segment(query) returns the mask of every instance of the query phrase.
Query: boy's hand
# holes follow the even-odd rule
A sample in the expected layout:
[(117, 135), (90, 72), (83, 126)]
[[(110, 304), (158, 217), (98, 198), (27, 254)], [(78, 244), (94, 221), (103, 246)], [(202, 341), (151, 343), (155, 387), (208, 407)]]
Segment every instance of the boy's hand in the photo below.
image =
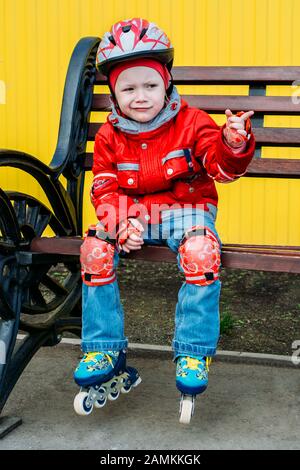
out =
[(144, 229), (141, 223), (137, 219), (133, 218), (129, 218), (128, 221), (131, 227), (127, 228), (127, 220), (126, 223), (126, 227), (123, 232), (122, 229), (119, 233), (119, 239), (123, 237), (127, 238), (124, 242), (120, 244), (120, 248), (128, 254), (131, 250), (136, 250), (141, 249), (141, 245), (144, 243), (143, 239), (141, 235)]
[(239, 112), (235, 115), (233, 115), (230, 109), (226, 109), (225, 112), (227, 119), (226, 125), (223, 131), (223, 134), (227, 144), (234, 149), (245, 148), (247, 142), (250, 137), (251, 131), (251, 125), (250, 118), (254, 113), (254, 111), (242, 112), (244, 111)]

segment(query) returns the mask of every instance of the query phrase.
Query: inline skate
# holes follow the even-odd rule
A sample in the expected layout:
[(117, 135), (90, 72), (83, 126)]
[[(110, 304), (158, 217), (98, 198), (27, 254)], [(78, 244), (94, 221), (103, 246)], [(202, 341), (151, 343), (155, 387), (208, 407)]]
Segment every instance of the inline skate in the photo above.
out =
[(179, 412), (180, 414), (179, 422), (183, 424), (189, 424), (194, 413), (196, 395), (204, 392), (208, 384), (208, 376), (209, 366), (211, 362), (211, 358), (200, 356), (193, 356), (193, 357), (181, 355), (177, 357), (176, 374), (176, 386), (181, 393), (180, 408)]
[(80, 392), (75, 396), (74, 403), (74, 408), (76, 413), (83, 416), (88, 415), (93, 411), (93, 407), (97, 408), (101, 408), (105, 406), (107, 399), (112, 401), (117, 399), (121, 393), (127, 393), (142, 382), (137, 370), (126, 365), (126, 352), (123, 350), (120, 351), (94, 352), (85, 354), (74, 373), (74, 380), (81, 388)]

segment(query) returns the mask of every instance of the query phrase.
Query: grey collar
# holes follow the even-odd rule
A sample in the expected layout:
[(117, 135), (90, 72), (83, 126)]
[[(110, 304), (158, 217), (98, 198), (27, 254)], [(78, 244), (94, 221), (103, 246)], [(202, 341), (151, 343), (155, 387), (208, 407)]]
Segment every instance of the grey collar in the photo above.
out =
[(163, 108), (157, 116), (150, 121), (145, 123), (141, 123), (133, 120), (127, 119), (121, 116), (117, 113), (116, 108), (110, 95), (110, 99), (111, 107), (112, 111), (108, 118), (111, 123), (114, 127), (119, 129), (123, 132), (133, 134), (137, 134), (152, 131), (158, 128), (176, 116), (180, 109), (181, 105), (181, 99), (175, 86), (174, 85), (170, 98), (170, 100), (166, 107)]

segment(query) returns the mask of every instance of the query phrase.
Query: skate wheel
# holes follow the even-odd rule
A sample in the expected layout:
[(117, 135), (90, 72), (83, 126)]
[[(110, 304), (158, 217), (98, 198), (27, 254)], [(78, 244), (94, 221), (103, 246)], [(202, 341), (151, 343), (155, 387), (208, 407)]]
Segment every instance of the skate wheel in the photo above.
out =
[(141, 377), (139, 376), (135, 382), (134, 381), (133, 387), (137, 387), (142, 381)]
[(126, 385), (121, 388), (121, 393), (125, 394), (130, 392), (130, 391), (132, 387), (132, 385)]
[(179, 422), (182, 424), (189, 424), (191, 420), (193, 414), (194, 404), (194, 397), (192, 396), (187, 395), (183, 395), (181, 399), (180, 408), (180, 415)]
[(100, 408), (104, 407), (106, 403), (107, 400), (106, 397), (102, 400), (96, 400), (94, 404), (95, 408), (99, 409)]
[(95, 408), (101, 408), (105, 406), (107, 399), (105, 396), (105, 389), (101, 388), (99, 389), (99, 393), (103, 394), (103, 399), (100, 399), (96, 400), (94, 404)]
[(87, 399), (89, 394), (86, 392), (80, 392), (75, 396), (73, 406), (74, 404), (74, 409), (77, 414), (83, 416), (89, 415), (92, 412), (93, 408), (93, 404), (88, 404), (88, 403)]
[(111, 401), (117, 400), (118, 396), (119, 398), (120, 392), (118, 391), (114, 392), (109, 393), (108, 398)]
[(135, 382), (130, 385), (124, 385), (121, 390), (121, 393), (129, 393), (129, 391), (133, 388), (137, 387), (142, 381), (141, 377), (139, 375)]

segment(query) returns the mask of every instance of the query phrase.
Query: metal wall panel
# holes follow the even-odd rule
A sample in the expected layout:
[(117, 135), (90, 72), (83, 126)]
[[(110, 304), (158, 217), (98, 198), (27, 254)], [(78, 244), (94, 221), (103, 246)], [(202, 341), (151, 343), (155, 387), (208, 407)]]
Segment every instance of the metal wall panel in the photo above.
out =
[[(300, 16), (300, 0), (126, 0), (28, 0), (0, 0), (0, 147), (26, 151), (46, 162), (50, 161), (56, 145), (63, 88), (68, 63), (75, 44), (82, 36), (101, 36), (116, 20), (137, 16), (141, 16), (158, 23), (171, 37), (175, 47), (175, 65), (300, 65), (300, 29), (297, 21)], [(296, 180), (266, 180), (244, 178), (230, 185), (218, 185), (220, 199), (217, 227), (223, 242), (294, 244), (300, 244), (300, 182)], [(33, 179), (20, 171), (0, 168), (0, 185), (5, 189), (16, 189), (29, 192), (47, 202)], [(299, 149), (264, 149), (262, 157), (300, 158)], [(265, 118), (265, 126), (300, 126), (300, 118), (282, 118), (274, 116)], [(86, 183), (85, 224), (94, 221), (94, 212), (88, 197), (89, 176)], [(277, 87), (269, 87), (267, 94), (293, 94), (296, 90), (288, 87), (282, 90)], [(229, 91), (224, 88), (221, 92), (244, 93), (241, 87)], [(197, 93), (207, 93), (208, 89), (202, 88)], [(221, 124), (224, 120), (217, 116), (216, 121)]]

